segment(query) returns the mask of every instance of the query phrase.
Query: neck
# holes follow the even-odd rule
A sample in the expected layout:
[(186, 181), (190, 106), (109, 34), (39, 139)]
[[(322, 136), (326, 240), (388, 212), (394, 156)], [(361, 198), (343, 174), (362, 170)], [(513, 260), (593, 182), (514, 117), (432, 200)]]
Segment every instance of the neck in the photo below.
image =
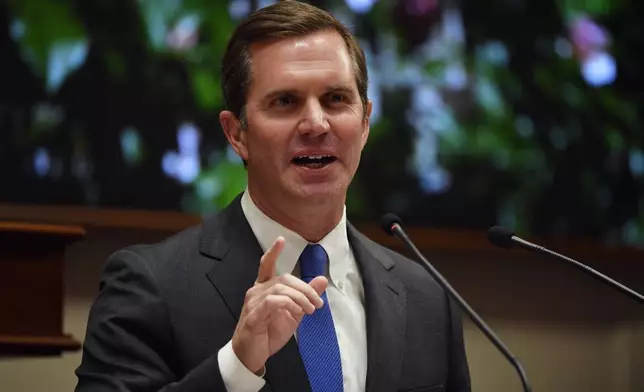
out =
[(270, 218), (290, 230), (300, 235), (306, 240), (310, 242), (318, 242), (337, 226), (341, 219), (344, 211), (344, 199), (339, 202), (328, 200), (328, 199), (320, 203), (313, 203), (309, 200), (298, 200), (282, 199), (284, 202), (278, 205), (266, 201), (261, 198), (262, 192), (253, 192), (253, 190), (249, 185), (249, 195), (257, 208)]

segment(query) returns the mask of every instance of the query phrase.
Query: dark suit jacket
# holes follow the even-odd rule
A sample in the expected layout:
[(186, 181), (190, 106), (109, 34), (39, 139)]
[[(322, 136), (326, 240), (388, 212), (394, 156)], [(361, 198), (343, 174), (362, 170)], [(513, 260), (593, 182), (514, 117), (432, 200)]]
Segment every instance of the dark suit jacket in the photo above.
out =
[[(81, 364), (76, 371), (78, 378), (77, 392), (138, 391), (173, 391), (209, 392), (226, 391), (218, 367), (217, 353), (232, 337), (247, 289), (254, 284), (262, 251), (243, 213), (239, 196), (230, 206), (213, 218), (205, 220), (202, 225), (184, 231), (158, 244), (134, 246), (115, 252), (106, 263), (100, 283), (100, 291), (90, 311)], [(461, 392), (470, 390), (469, 375), (464, 349), (460, 317), (444, 292), (426, 271), (412, 261), (371, 241), (348, 223), (348, 237), (363, 279), (367, 325), (368, 357), (366, 391), (401, 391)], [(310, 391), (296, 341), (292, 338), (285, 347), (266, 362), (266, 384), (262, 391)]]

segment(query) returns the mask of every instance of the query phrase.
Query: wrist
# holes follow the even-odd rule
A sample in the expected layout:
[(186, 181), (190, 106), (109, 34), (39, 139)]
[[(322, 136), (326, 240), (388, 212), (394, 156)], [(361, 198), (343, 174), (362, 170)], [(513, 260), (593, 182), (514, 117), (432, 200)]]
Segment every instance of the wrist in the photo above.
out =
[(220, 349), (217, 355), (217, 360), (219, 364), (219, 369), (221, 377), (225, 385), (225, 391), (241, 391), (251, 392), (260, 391), (264, 386), (266, 382), (265, 377), (260, 377), (249, 370), (238, 358), (232, 348), (232, 342), (229, 341), (225, 346)]
[(265, 374), (265, 361), (261, 361), (256, 358), (246, 350), (244, 345), (239, 343), (233, 337), (232, 342), (232, 348), (233, 352), (237, 357), (242, 364), (250, 371), (259, 377), (263, 377)]

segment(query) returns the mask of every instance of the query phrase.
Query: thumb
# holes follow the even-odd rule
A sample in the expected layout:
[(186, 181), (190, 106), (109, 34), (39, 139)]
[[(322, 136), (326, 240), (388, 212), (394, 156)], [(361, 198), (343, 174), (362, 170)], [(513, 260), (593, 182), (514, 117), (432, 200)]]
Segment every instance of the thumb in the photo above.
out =
[(326, 277), (322, 276), (317, 276), (317, 277), (310, 281), (309, 284), (316, 292), (320, 297), (328, 287), (328, 281)]

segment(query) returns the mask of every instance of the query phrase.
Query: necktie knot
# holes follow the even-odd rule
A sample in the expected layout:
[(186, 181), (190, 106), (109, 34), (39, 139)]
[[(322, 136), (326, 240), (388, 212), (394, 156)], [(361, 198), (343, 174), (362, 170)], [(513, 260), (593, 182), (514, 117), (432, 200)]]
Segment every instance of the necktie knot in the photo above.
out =
[(318, 244), (309, 244), (304, 249), (299, 259), (302, 280), (309, 281), (318, 276), (325, 275), (326, 267), (328, 263), (328, 255), (323, 247)]

